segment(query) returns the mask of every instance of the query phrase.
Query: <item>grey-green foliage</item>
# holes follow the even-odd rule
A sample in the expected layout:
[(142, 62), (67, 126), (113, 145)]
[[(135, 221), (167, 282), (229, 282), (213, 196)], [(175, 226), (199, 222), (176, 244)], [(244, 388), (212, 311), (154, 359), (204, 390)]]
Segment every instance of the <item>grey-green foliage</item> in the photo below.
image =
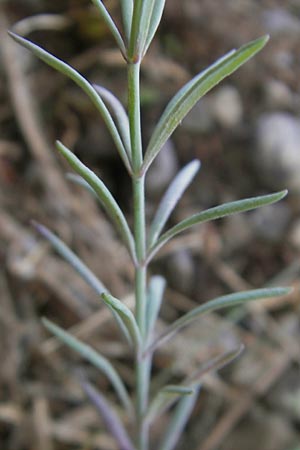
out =
[(145, 176), (153, 161), (172, 134), (194, 105), (210, 90), (251, 58), (265, 46), (268, 37), (264, 36), (228, 53), (183, 86), (166, 107), (153, 132), (144, 152), (142, 146), (140, 100), (140, 66), (159, 25), (166, 0), (119, 0), (122, 19), (122, 30), (116, 23), (101, 0), (91, 0), (112, 34), (127, 65), (128, 85), (128, 103), (127, 110), (117, 98), (105, 88), (90, 83), (74, 68), (23, 37), (10, 33), (12, 38), (50, 66), (65, 75), (85, 92), (99, 112), (111, 135), (121, 159), (132, 181), (133, 195), (133, 231), (117, 202), (100, 178), (85, 165), (74, 153), (61, 143), (57, 142), (57, 149), (78, 175), (71, 174), (70, 178), (84, 187), (97, 197), (130, 254), (135, 269), (135, 312), (131, 311), (122, 301), (114, 297), (90, 269), (58, 237), (41, 225), (36, 225), (37, 229), (94, 290), (104, 304), (109, 308), (129, 343), (134, 356), (135, 366), (135, 377), (133, 397), (135, 406), (134, 414), (131, 400), (124, 382), (112, 364), (92, 348), (45, 318), (44, 324), (56, 337), (99, 369), (107, 376), (125, 409), (129, 412), (135, 432), (132, 441), (117, 415), (99, 392), (86, 381), (82, 382), (83, 389), (98, 410), (121, 450), (149, 450), (149, 430), (152, 423), (177, 400), (177, 404), (170, 417), (169, 423), (157, 446), (157, 450), (173, 450), (191, 413), (201, 387), (202, 378), (208, 371), (217, 370), (232, 360), (240, 353), (241, 349), (234, 349), (209, 361), (182, 383), (163, 385), (150, 400), (151, 371), (153, 351), (182, 328), (209, 312), (242, 304), (258, 299), (286, 295), (290, 290), (286, 288), (261, 289), (225, 295), (202, 304), (173, 322), (157, 335), (156, 325), (165, 290), (165, 280), (158, 275), (151, 277), (147, 287), (147, 272), (150, 261), (167, 241), (192, 227), (233, 214), (247, 211), (279, 201), (286, 195), (286, 191), (236, 201), (213, 207), (195, 214), (168, 228), (168, 220), (182, 195), (194, 178), (200, 166), (200, 161), (192, 161), (178, 173), (163, 196), (151, 223), (147, 237), (145, 206)]

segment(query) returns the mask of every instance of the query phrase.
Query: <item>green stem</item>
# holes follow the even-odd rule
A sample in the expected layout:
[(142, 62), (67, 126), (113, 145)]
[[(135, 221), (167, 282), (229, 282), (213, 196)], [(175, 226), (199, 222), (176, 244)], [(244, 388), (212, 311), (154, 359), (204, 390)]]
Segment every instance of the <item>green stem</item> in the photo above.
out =
[(143, 177), (133, 180), (134, 218), (134, 236), (136, 249), (137, 263), (135, 274), (135, 284), (136, 306), (136, 317), (142, 336), (145, 337), (146, 323), (146, 274), (147, 268), (144, 263), (146, 252), (145, 218), (144, 181), (144, 176)]
[[(137, 265), (135, 273), (135, 288), (136, 310), (136, 318), (144, 344), (146, 341), (146, 303), (147, 299), (146, 292), (146, 287), (147, 267), (144, 262), (146, 251), (145, 214), (144, 176), (133, 180), (134, 204), (134, 230), (137, 258)], [(139, 354), (136, 355), (136, 414), (137, 436), (137, 445), (138, 450), (148, 450), (148, 436), (149, 432), (148, 427), (144, 420), (145, 413), (148, 406), (148, 397), (151, 361), (151, 357), (141, 358)]]
[(142, 148), (141, 127), (140, 100), (140, 63), (128, 63), (128, 108), (130, 127), (130, 132), (132, 151), (132, 162), (133, 172), (137, 177), (140, 172), (143, 160)]
[[(147, 264), (145, 264), (146, 254), (146, 232), (145, 209), (145, 175), (140, 173), (143, 161), (141, 130), (140, 97), (140, 64), (128, 63), (128, 108), (130, 127), (130, 131), (132, 154), (132, 165), (133, 171), (132, 175), (133, 191), (134, 227), (134, 235), (136, 255), (135, 282), (135, 314), (145, 348), (147, 338), (146, 333), (147, 272)], [(136, 366), (135, 370), (136, 378), (136, 438), (138, 450), (148, 450), (149, 427), (144, 419), (146, 411), (148, 407), (148, 401), (151, 365), (151, 355), (145, 358), (141, 358), (142, 348), (140, 354), (136, 354)]]

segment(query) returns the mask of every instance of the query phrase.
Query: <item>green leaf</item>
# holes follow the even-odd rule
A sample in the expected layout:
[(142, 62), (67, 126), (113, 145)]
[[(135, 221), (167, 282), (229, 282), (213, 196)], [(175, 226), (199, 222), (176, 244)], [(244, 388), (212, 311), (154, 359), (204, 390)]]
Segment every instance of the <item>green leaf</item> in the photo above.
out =
[(46, 227), (36, 222), (32, 221), (34, 227), (44, 238), (48, 240), (57, 252), (68, 262), (87, 283), (91, 287), (95, 290), (96, 293), (100, 295), (107, 290), (103, 284), (96, 276), (84, 263), (67, 245)]
[(120, 318), (127, 330), (129, 334), (136, 349), (139, 349), (141, 346), (141, 338), (140, 334), (139, 329), (134, 316), (130, 309), (126, 306), (119, 300), (108, 293), (103, 293), (101, 296), (103, 300), (111, 310), (115, 312)]
[(203, 304), (195, 308), (178, 319), (169, 326), (148, 348), (143, 354), (146, 355), (155, 350), (159, 346), (171, 338), (175, 334), (184, 327), (190, 324), (196, 320), (201, 316), (208, 313), (216, 311), (220, 309), (236, 306), (260, 299), (285, 296), (290, 293), (293, 289), (279, 287), (277, 288), (269, 288), (245, 291), (246, 292), (240, 292), (218, 297)]
[(200, 163), (198, 160), (194, 160), (185, 166), (177, 175), (174, 179), (165, 193), (160, 203), (150, 228), (149, 233), (149, 247), (153, 246), (165, 225), (167, 221), (175, 207), (177, 203), (188, 186), (192, 181), (198, 171), (200, 167)]
[[(108, 290), (105, 287), (92, 271), (84, 264), (82, 260), (69, 249), (64, 242), (60, 240), (57, 236), (44, 226), (33, 221), (32, 223), (35, 228), (44, 238), (48, 240), (55, 249), (79, 274), (97, 294), (101, 296), (105, 292)], [(114, 317), (127, 341), (131, 344), (132, 342), (127, 329), (124, 325), (119, 316), (115, 311), (112, 311)], [(95, 193), (86, 182), (82, 180), (88, 187), (95, 195)]]
[(155, 7), (156, 0), (135, 0), (134, 3), (132, 24), (131, 31), (130, 41), (128, 54), (129, 60), (135, 63), (142, 59), (151, 21), (154, 5)]
[(107, 429), (117, 442), (119, 450), (135, 450), (130, 438), (122, 422), (119, 417), (109, 403), (101, 393), (90, 383), (81, 377), (80, 383), (85, 393), (91, 402), (100, 414), (105, 425)]
[(115, 39), (118, 46), (121, 52), (125, 59), (126, 59), (126, 49), (121, 35), (116, 25), (101, 0), (92, 0), (93, 4), (96, 6), (100, 13), (102, 17), (112, 34)]
[(155, 0), (153, 11), (149, 25), (146, 41), (144, 47), (143, 55), (144, 54), (145, 54), (149, 47), (153, 39), (161, 20), (166, 0)]
[(156, 394), (149, 407), (145, 417), (145, 420), (150, 424), (160, 416), (165, 411), (169, 408), (169, 406), (175, 402), (182, 397), (191, 395), (194, 393), (194, 389), (186, 386), (176, 385), (168, 385), (163, 388)]
[(199, 388), (203, 378), (206, 374), (220, 370), (238, 357), (244, 349), (244, 345), (241, 344), (238, 348), (226, 352), (206, 362), (189, 377), (184, 380), (180, 385), (167, 385), (157, 393), (150, 405), (145, 419), (151, 423), (159, 417), (164, 412), (168, 409), (181, 397), (185, 395), (191, 395)]
[(132, 411), (132, 404), (126, 389), (120, 377), (110, 362), (106, 358), (102, 356), (87, 344), (83, 343), (66, 331), (44, 317), (43, 322), (44, 326), (61, 341), (69, 347), (81, 355), (85, 359), (105, 374), (113, 386), (120, 400), (126, 409), (131, 413)]
[(96, 91), (88, 81), (72, 67), (49, 53), (37, 45), (9, 31), (9, 35), (18, 43), (30, 51), (36, 56), (47, 64), (73, 81), (86, 93), (100, 113), (113, 139), (117, 149), (129, 173), (131, 173), (131, 169), (127, 154), (115, 124), (106, 106)]
[(183, 382), (183, 385), (196, 388), (194, 387), (200, 386), (202, 379), (205, 375), (209, 373), (218, 371), (234, 361), (242, 353), (244, 349), (244, 345), (242, 343), (238, 348), (228, 351), (216, 357), (209, 360), (202, 365), (189, 377)]
[(66, 147), (61, 142), (57, 142), (57, 150), (61, 153), (71, 166), (91, 187), (96, 193), (103, 207), (113, 222), (129, 251), (134, 261), (135, 259), (135, 249), (133, 237), (130, 230), (127, 222), (118, 204), (108, 189), (96, 174), (88, 168)]
[(162, 301), (166, 283), (165, 279), (161, 276), (153, 276), (150, 280), (147, 298), (147, 310), (146, 314), (147, 320), (146, 327), (147, 325), (147, 332), (146, 334), (149, 339), (153, 331), (160, 309)]
[(225, 78), (231, 74), (263, 48), (268, 40), (268, 36), (264, 36), (243, 46), (238, 50), (230, 52), (194, 78), (189, 82), (175, 95), (166, 108), (159, 121), (153, 133), (146, 151), (143, 167), (144, 173), (170, 136), (188, 113), (197, 102), (202, 97)]
[(152, 41), (160, 22), (165, 4), (165, 0), (136, 0), (134, 3), (133, 17), (130, 41), (129, 54), (129, 59), (135, 62), (141, 60), (144, 56), (148, 48)]
[(201, 388), (196, 388), (194, 393), (188, 396), (185, 396), (180, 400), (173, 413), (170, 421), (165, 431), (164, 435), (160, 444), (158, 445), (157, 450), (174, 450), (178, 442), (188, 420), (191, 415), (198, 397)]
[(287, 190), (284, 190), (277, 193), (240, 200), (223, 204), (203, 211), (183, 220), (163, 234), (154, 245), (150, 248), (147, 260), (151, 260), (152, 258), (163, 245), (178, 234), (186, 230), (195, 225), (198, 225), (210, 221), (226, 217), (226, 216), (251, 210), (274, 203), (284, 198), (287, 194)]
[(133, 0), (120, 0), (121, 5), (122, 17), (123, 24), (125, 36), (126, 36), (127, 43), (129, 43), (130, 37), (132, 20), (133, 10)]
[(121, 136), (125, 148), (126, 150), (130, 161), (131, 159), (131, 146), (129, 126), (129, 120), (125, 109), (119, 99), (113, 95), (110, 91), (98, 85), (94, 84), (94, 88), (99, 94), (110, 109), (114, 116), (120, 136)]

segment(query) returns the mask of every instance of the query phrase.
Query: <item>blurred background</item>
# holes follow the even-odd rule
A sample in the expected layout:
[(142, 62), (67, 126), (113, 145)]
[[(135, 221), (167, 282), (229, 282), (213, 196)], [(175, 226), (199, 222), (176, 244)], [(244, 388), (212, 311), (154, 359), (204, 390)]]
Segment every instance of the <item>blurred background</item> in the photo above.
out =
[[(147, 212), (150, 219), (162, 194), (180, 167), (194, 158), (201, 159), (200, 173), (172, 216), (171, 224), (199, 210), (221, 203), (289, 188), (289, 196), (278, 204), (202, 226), (168, 244), (152, 264), (152, 273), (163, 273), (168, 283), (160, 327), (194, 306), (215, 296), (245, 289), (279, 285), (296, 287), (288, 298), (264, 301), (209, 317), (183, 331), (170, 345), (161, 348), (154, 361), (154, 388), (169, 380), (179, 380), (208, 359), (243, 342), (247, 349), (238, 360), (219, 373), (206, 376), (200, 398), (178, 449), (209, 450), (299, 450), (300, 420), (300, 327), (299, 262), (300, 240), (300, 0), (167, 0), (163, 21), (142, 68), (142, 92), (143, 138), (146, 144), (153, 128), (170, 97), (189, 79), (226, 52), (266, 33), (271, 34), (271, 40), (262, 52), (198, 103), (181, 125), (155, 162), (147, 180)], [(30, 226), (32, 219), (47, 225), (81, 256), (115, 295), (132, 303), (133, 270), (127, 255), (103, 212), (86, 192), (66, 179), (68, 168), (55, 152), (54, 141), (60, 139), (103, 179), (118, 200), (130, 222), (132, 210), (130, 184), (110, 137), (89, 99), (71, 82), (39, 61), (7, 36), (6, 29), (14, 29), (74, 66), (91, 81), (110, 89), (126, 104), (126, 77), (125, 66), (106, 27), (88, 0), (2, 0), (0, 4), (1, 31), (0, 42), (0, 345), (0, 444), (2, 450), (118, 450), (93, 409), (86, 400), (73, 375), (77, 367), (82, 368), (93, 382), (114, 401), (110, 386), (105, 378), (50, 336), (41, 325), (40, 316), (47, 316), (111, 358), (130, 389), (134, 383), (131, 356), (106, 311), (92, 291)], [(119, 21), (119, 1), (108, 0), (104, 3)], [(154, 444), (167, 422), (164, 416), (152, 433)]]

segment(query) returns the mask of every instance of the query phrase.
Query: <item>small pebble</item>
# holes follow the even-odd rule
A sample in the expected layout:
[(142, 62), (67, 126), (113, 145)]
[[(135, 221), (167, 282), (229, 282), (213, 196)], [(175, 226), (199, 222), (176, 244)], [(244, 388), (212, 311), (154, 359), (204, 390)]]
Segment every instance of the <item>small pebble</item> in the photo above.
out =
[(211, 105), (212, 111), (214, 118), (219, 124), (225, 128), (233, 128), (239, 125), (242, 120), (243, 116), (243, 107), (241, 98), (239, 93), (237, 89), (233, 86), (228, 85), (220, 88), (214, 93), (212, 94), (211, 101)]
[(147, 194), (151, 197), (155, 197), (163, 193), (169, 184), (173, 179), (179, 169), (179, 166), (174, 146), (171, 140), (168, 140), (154, 161), (150, 168), (146, 178), (146, 182)]
[(264, 87), (266, 104), (270, 107), (275, 109), (282, 108), (288, 108), (292, 107), (293, 103), (294, 103), (293, 94), (289, 88), (286, 84), (278, 80), (272, 79), (273, 80), (268, 80)]
[(258, 173), (261, 177), (263, 182), (271, 188), (280, 189), (288, 188), (294, 193), (300, 194), (300, 149), (299, 145), (300, 141), (300, 120), (291, 114), (280, 112), (276, 112), (263, 115), (258, 119), (256, 127), (256, 146), (254, 154), (254, 162), (257, 168)]

